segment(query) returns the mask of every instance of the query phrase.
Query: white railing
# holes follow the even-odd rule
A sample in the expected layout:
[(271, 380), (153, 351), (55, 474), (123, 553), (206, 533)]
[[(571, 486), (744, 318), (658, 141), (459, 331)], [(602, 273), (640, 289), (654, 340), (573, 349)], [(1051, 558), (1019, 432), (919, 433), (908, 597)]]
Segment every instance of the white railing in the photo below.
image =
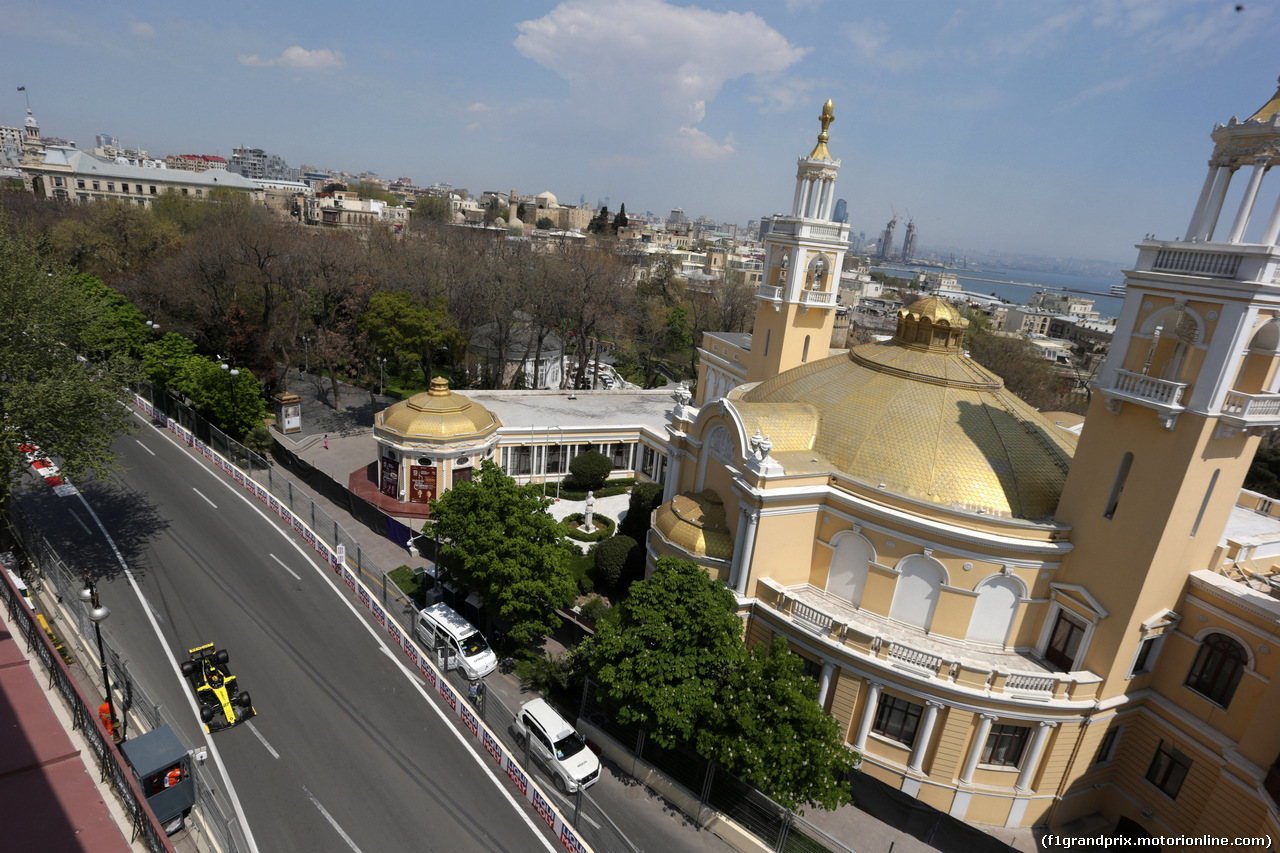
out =
[(758, 292), (758, 296), (763, 299), (774, 301), (780, 300), (782, 295), (782, 288), (765, 285), (761, 285)]
[(1280, 394), (1251, 394), (1235, 391), (1229, 391), (1222, 406), (1222, 414), (1234, 416), (1243, 419), (1267, 419), (1280, 417)]
[(1240, 254), (1182, 249), (1162, 249), (1157, 251), (1152, 269), (1157, 271), (1182, 272), (1225, 278), (1233, 278), (1237, 275), (1242, 258)]
[(834, 621), (832, 617), (811, 606), (795, 601), (792, 606), (791, 614), (794, 619), (812, 628), (821, 634), (829, 634)]
[(1014, 673), (1009, 676), (1005, 684), (1005, 689), (1011, 691), (1041, 693), (1052, 693), (1056, 682), (1056, 678)]
[(794, 236), (798, 225), (795, 221), (778, 221), (776, 220), (771, 223), (769, 230), (771, 233), (775, 233)]
[(1114, 389), (1122, 393), (1145, 400), (1170, 406), (1181, 406), (1181, 398), (1188, 384), (1159, 379), (1125, 370), (1117, 370)]
[(805, 230), (808, 235), (814, 236), (831, 237), (838, 238), (842, 236), (841, 231), (841, 226), (835, 225), (830, 226), (824, 225), (807, 225)]
[(900, 663), (911, 667), (936, 673), (943, 660), (942, 657), (925, 652), (906, 646), (891, 642), (887, 658), (896, 663)]
[(830, 305), (835, 303), (835, 295), (833, 292), (806, 289), (802, 291), (802, 296), (801, 303), (806, 304)]

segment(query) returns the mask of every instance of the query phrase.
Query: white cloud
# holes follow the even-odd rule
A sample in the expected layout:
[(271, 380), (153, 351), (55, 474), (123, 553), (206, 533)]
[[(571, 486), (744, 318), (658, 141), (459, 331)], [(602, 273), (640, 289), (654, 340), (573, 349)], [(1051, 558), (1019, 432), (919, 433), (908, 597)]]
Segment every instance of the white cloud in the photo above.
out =
[(849, 24), (846, 28), (846, 33), (853, 50), (855, 59), (863, 63), (895, 73), (910, 71), (923, 66), (930, 55), (920, 50), (908, 48), (889, 48), (889, 34), (887, 26), (881, 21), (866, 21)]
[(478, 122), (465, 125), (464, 132), (469, 133), (474, 133), (480, 130), (482, 125)]
[(345, 58), (342, 53), (325, 48), (313, 50), (308, 50), (298, 46), (290, 46), (280, 56), (267, 60), (262, 59), (256, 55), (240, 56), (239, 63), (255, 67), (282, 67), (312, 71), (327, 71), (342, 68), (345, 64)]
[(693, 6), (681, 7), (659, 0), (567, 0), (540, 18), (519, 23), (515, 47), (520, 53), (568, 81), (574, 99), (583, 114), (628, 119), (633, 127), (646, 129), (660, 137), (675, 135), (686, 149), (732, 153), (732, 145), (717, 143), (696, 127), (714, 110), (713, 102), (728, 82), (751, 76), (757, 84), (776, 77), (804, 57), (808, 50), (794, 45), (755, 13), (719, 12)]
[(135, 35), (147, 37), (154, 37), (157, 33), (152, 25), (144, 22), (133, 22), (130, 26), (130, 30)]
[(466, 108), (468, 112), (487, 112), (490, 108), (489, 106), (481, 102), (477, 102), (472, 104)]
[(729, 133), (723, 143), (718, 142), (708, 134), (698, 128), (686, 126), (679, 128), (674, 140), (674, 147), (686, 156), (697, 160), (716, 160), (732, 155), (736, 150), (734, 145), (733, 134)]

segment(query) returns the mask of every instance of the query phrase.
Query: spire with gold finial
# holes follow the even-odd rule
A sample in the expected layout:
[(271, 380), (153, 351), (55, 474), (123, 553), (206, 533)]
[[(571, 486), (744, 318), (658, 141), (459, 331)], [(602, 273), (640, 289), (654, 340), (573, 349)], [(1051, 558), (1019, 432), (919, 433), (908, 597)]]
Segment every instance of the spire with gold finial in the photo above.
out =
[(822, 127), (816, 146), (808, 156), (808, 159), (818, 159), (829, 160), (833, 159), (827, 147), (829, 126), (834, 120), (833, 101), (829, 98), (824, 105), (819, 120)]

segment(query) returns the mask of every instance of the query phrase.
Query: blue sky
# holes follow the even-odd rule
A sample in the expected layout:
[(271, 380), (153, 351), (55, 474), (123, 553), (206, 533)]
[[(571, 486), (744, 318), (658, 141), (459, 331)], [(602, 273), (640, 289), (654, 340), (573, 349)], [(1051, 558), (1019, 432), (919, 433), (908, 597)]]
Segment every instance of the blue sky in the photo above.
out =
[(1233, 3), (1180, 0), (1093, 0), (1089, 2), (875, 3), (808, 0), (691, 5), (645, 0), (414, 2), (233, 2), (202, 7), (138, 0), (127, 5), (50, 0), (37, 4), (0, 0), (6, 35), (0, 66), (11, 85), (0, 107), (0, 125), (21, 124), (24, 84), (43, 132), (92, 147), (94, 133), (110, 133), (153, 154), (228, 153), (236, 145), (260, 146), (290, 162), (487, 190), (552, 191), (564, 202), (603, 200), (664, 214), (674, 207), (735, 223), (790, 209), (797, 157), (810, 151), (823, 101), (836, 102), (829, 149), (843, 162), (838, 185), (855, 229), (878, 233), (895, 210), (913, 215), (924, 248), (992, 250), (1129, 262), (1142, 236), (1181, 237), (1204, 178), (1213, 124), (1249, 115), (1273, 94), (1280, 69), (1280, 8), (1274, 0)]

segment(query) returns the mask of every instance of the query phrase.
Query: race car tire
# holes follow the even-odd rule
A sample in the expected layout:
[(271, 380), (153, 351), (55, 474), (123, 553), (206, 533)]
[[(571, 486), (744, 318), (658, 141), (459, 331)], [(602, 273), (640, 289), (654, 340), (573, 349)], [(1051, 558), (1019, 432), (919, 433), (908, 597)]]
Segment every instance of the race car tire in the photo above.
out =
[(229, 661), (229, 657), (228, 652), (224, 649), (216, 651), (216, 661), (220, 664), (227, 664)]
[(180, 669), (182, 675), (189, 678), (191, 676), (196, 672), (196, 665), (194, 661), (189, 660), (181, 662)]
[(250, 694), (246, 691), (244, 692), (240, 692), (238, 696), (237, 701), (240, 707), (245, 708), (251, 707), (251, 701)]
[(202, 720), (206, 725), (212, 722), (215, 716), (214, 710), (211, 707), (205, 706), (200, 709), (200, 715)]

